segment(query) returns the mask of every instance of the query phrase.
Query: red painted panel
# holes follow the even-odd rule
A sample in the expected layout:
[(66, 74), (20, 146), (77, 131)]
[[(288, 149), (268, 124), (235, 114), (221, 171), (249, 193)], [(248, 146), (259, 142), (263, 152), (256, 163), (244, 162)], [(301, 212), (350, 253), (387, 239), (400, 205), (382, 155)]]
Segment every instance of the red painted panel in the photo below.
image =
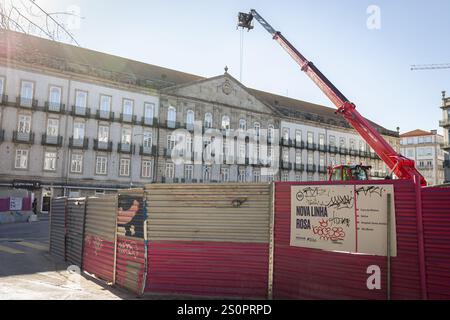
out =
[(450, 188), (442, 188), (434, 187), (432, 188), (424, 188), (422, 192), (422, 199), (423, 213), (426, 260), (428, 299), (450, 299)]
[(83, 269), (87, 272), (94, 275), (99, 278), (106, 281), (111, 282), (113, 281), (114, 263), (114, 243), (110, 241), (107, 241), (96, 235), (86, 234), (84, 244), (83, 265)]
[(221, 242), (161, 241), (148, 243), (148, 271), (146, 287), (146, 292), (179, 294), (184, 295), (210, 296), (244, 298), (266, 298), (268, 282), (268, 244)]
[(116, 275), (116, 283), (119, 285), (139, 294), (142, 293), (144, 282), (146, 261), (145, 244), (143, 239), (132, 239), (121, 236), (118, 236), (117, 241)]
[[(290, 185), (301, 185), (344, 184), (347, 183), (325, 182), (297, 183), (281, 182), (275, 185), (275, 222), (274, 235), (275, 239), (274, 260), (274, 280), (273, 287), (275, 299), (386, 299), (387, 261), (385, 257), (328, 252), (314, 249), (295, 247), (290, 247)], [(415, 204), (415, 191), (414, 186), (410, 181), (398, 180), (391, 181), (378, 181), (360, 182), (356, 184), (393, 184), (395, 193), (397, 237), (397, 257), (391, 259), (391, 299), (420, 299), (417, 234)], [(382, 279), (381, 290), (369, 290), (365, 284), (369, 275), (365, 272), (370, 265), (378, 265), (382, 273)]]

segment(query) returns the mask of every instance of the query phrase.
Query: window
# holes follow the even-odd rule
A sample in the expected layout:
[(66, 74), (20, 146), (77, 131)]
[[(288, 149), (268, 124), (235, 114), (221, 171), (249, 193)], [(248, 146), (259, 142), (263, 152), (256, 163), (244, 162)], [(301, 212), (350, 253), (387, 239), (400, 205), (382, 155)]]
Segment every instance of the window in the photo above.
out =
[(339, 141), (340, 142), (340, 146), (341, 148), (345, 148), (346, 144), (345, 138), (340, 138)]
[(143, 136), (143, 146), (146, 148), (151, 148), (152, 146), (152, 132), (150, 131), (144, 131)]
[(355, 140), (354, 139), (350, 139), (350, 150), (355, 150)]
[(204, 124), (205, 128), (211, 128), (212, 126), (212, 114), (210, 113), (206, 113), (205, 115)]
[(224, 182), (229, 182), (229, 168), (221, 168), (221, 181)]
[(260, 133), (260, 123), (256, 122), (254, 124), (254, 128), (256, 136), (259, 137)]
[(204, 182), (208, 182), (210, 181), (211, 173), (211, 168), (207, 166), (204, 166), (203, 168), (203, 172), (202, 177), (203, 175), (203, 180)]
[(283, 162), (284, 162), (288, 163), (289, 161), (289, 150), (284, 149), (282, 153), (282, 158)]
[(300, 182), (302, 181), (302, 175), (300, 173), (296, 173), (295, 177), (295, 181)]
[(194, 125), (194, 112), (192, 110), (188, 110), (186, 116), (186, 124), (188, 125), (192, 125), (190, 126)]
[(85, 133), (85, 123), (83, 122), (74, 122), (74, 139), (76, 140), (80, 140), (84, 139)]
[(111, 108), (111, 96), (101, 95), (100, 98), (100, 111), (106, 112), (110, 112)]
[(289, 139), (290, 134), (289, 132), (289, 128), (283, 128), (283, 140), (284, 140), (288, 141)]
[(31, 106), (31, 100), (33, 99), (34, 89), (34, 83), (29, 81), (22, 81), (21, 86), (21, 94), (22, 103), (29, 103)]
[(70, 169), (72, 173), (82, 173), (83, 163), (83, 155), (79, 154), (72, 154), (71, 159), (71, 165)]
[(335, 136), (330, 135), (329, 138), (329, 142), (330, 146), (336, 146), (336, 140)]
[(17, 151), (16, 149), (15, 164), (15, 168), (18, 169), (27, 169), (28, 167), (28, 158), (29, 152), (28, 150), (18, 149)]
[(44, 157), (44, 170), (47, 171), (55, 171), (56, 169), (56, 162), (57, 156), (56, 152), (45, 152)]
[(55, 119), (49, 118), (47, 122), (47, 136), (54, 137), (58, 136), (59, 128), (59, 119)]
[(193, 177), (193, 165), (185, 165), (184, 172), (184, 176), (186, 181), (191, 181)]
[(144, 103), (144, 115), (145, 119), (149, 119), (149, 120), (154, 118), (154, 104), (152, 103)]
[(107, 157), (103, 156), (97, 156), (96, 158), (96, 162), (95, 173), (98, 175), (106, 175), (107, 173)]
[(79, 108), (86, 108), (87, 106), (87, 92), (78, 90), (76, 90), (75, 97), (75, 106)]
[(176, 120), (176, 109), (173, 107), (171, 106), (168, 108), (167, 119), (169, 122), (175, 122)]
[[(325, 158), (324, 154), (320, 154), (319, 161), (319, 166), (323, 168), (325, 167)], [(354, 163), (356, 162), (351, 162)]]
[(359, 147), (360, 151), (365, 151), (365, 146), (363, 142), (364, 141), (359, 141)]
[(98, 131), (98, 138), (99, 142), (102, 142), (107, 143), (109, 140), (109, 127), (107, 126), (99, 126)]
[(174, 177), (174, 164), (172, 163), (166, 163), (165, 173), (165, 177), (171, 179), (175, 178)]
[(150, 160), (143, 160), (141, 164), (141, 176), (144, 178), (151, 178), (153, 169), (152, 171), (153, 166), (152, 165), (152, 161)]
[(308, 152), (307, 157), (307, 164), (309, 165), (313, 165), (314, 163), (314, 153), (312, 152)]
[(49, 97), (49, 101), (50, 105), (57, 105), (61, 104), (61, 95), (62, 90), (61, 87), (51, 86), (50, 88)]
[(319, 134), (319, 146), (323, 147), (325, 144), (325, 135), (323, 134)]
[(414, 158), (414, 149), (407, 149), (407, 157), (410, 158)]
[(31, 125), (31, 116), (27, 115), (19, 115), (18, 128), (18, 132), (21, 133), (30, 133)]
[(2, 96), (4, 94), (5, 90), (5, 79), (4, 77), (0, 77), (0, 96)]
[(295, 163), (297, 164), (301, 164), (302, 160), (302, 151), (300, 150), (296, 150)]
[(285, 182), (288, 181), (289, 181), (289, 173), (287, 171), (283, 171), (282, 174), (281, 181)]
[(268, 140), (271, 144), (273, 142), (274, 134), (274, 132), (275, 130), (273, 125), (269, 125), (268, 128)]
[(230, 117), (226, 115), (225, 114), (222, 118), (222, 123), (221, 128), (225, 130), (230, 129)]
[(126, 158), (121, 158), (123, 159), (120, 159), (119, 171), (119, 175), (122, 176), (129, 176), (130, 174), (130, 159)]
[(307, 132), (307, 143), (311, 145), (314, 143), (314, 133), (312, 132)]
[(314, 181), (314, 177), (313, 173), (308, 173), (307, 177), (307, 181)]
[(128, 116), (133, 115), (133, 113), (134, 101), (132, 100), (127, 99), (123, 99), (123, 114)]
[(257, 183), (261, 182), (261, 172), (259, 170), (255, 170), (253, 173), (253, 182)]
[(244, 130), (245, 132), (246, 128), (246, 120), (244, 119), (240, 119), (239, 122), (239, 129)]
[(296, 142), (299, 143), (302, 141), (302, 134), (301, 130), (296, 130), (295, 135)]
[(131, 136), (132, 132), (130, 128), (122, 128), (121, 143), (124, 144), (131, 144)]
[(175, 144), (175, 136), (171, 135), (168, 135), (167, 138), (167, 148), (168, 150), (172, 150), (174, 148)]
[(238, 182), (246, 182), (246, 169), (244, 168), (239, 168), (238, 175)]

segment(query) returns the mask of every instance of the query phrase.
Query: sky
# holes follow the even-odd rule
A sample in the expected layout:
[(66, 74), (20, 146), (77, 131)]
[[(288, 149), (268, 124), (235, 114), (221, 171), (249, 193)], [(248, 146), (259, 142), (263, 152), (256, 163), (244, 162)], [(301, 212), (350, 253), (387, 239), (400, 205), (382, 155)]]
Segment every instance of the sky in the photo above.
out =
[[(248, 12), (253, 7), (276, 29), (282, 32), (289, 41), (324, 73), (348, 99), (355, 103), (360, 114), (394, 131), (399, 126), (401, 132), (417, 129), (442, 131), (437, 122), (442, 119), (441, 90), (450, 91), (450, 69), (418, 71), (410, 71), (411, 64), (450, 63), (450, 0), (374, 0), (370, 1), (362, 0), (270, 0), (164, 0), (129, 1), (96, 0), (35, 0), (41, 7), (50, 12), (78, 9), (82, 18), (72, 26), (71, 30), (82, 47), (207, 77), (222, 74), (226, 65), (230, 74), (240, 80), (240, 48), (241, 32), (236, 29), (238, 11)], [(332, 107), (331, 103), (288, 55), (258, 23), (251, 32), (243, 32), (243, 57), (242, 82), (245, 86)], [(372, 5), (379, 7), (379, 16), (367, 9)], [(368, 28), (367, 20), (375, 22), (376, 28)]]

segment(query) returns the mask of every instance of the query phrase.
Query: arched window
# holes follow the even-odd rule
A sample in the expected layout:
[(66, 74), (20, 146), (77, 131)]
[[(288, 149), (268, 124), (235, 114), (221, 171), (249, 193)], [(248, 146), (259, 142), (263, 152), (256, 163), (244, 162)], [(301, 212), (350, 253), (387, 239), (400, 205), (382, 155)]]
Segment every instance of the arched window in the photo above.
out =
[(205, 116), (204, 120), (204, 124), (205, 128), (210, 128), (212, 127), (212, 123), (213, 119), (212, 118), (212, 114), (210, 113), (206, 113)]
[(222, 118), (222, 129), (230, 129), (230, 117), (226, 115), (225, 114)]
[(173, 127), (175, 126), (176, 118), (176, 109), (174, 107), (170, 106), (168, 109), (167, 117), (168, 125), (168, 126)]
[(273, 142), (274, 134), (274, 127), (273, 125), (269, 125), (268, 128), (268, 140), (271, 144)]
[(256, 136), (259, 137), (260, 133), (260, 124), (259, 122), (255, 122), (254, 124), (254, 128)]
[(244, 119), (240, 119), (239, 122), (239, 129), (244, 130), (246, 130), (246, 120)]
[(190, 125), (193, 125), (194, 123), (194, 112), (192, 110), (188, 110), (187, 112), (186, 119), (186, 123)]

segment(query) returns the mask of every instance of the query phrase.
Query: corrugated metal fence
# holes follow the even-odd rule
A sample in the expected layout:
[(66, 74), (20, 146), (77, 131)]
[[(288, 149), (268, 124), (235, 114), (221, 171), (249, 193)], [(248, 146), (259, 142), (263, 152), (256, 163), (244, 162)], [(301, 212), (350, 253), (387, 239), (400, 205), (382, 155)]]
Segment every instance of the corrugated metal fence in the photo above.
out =
[(146, 194), (148, 217), (148, 273), (146, 291), (151, 292), (206, 296), (267, 298), (268, 280), (269, 236), (269, 223), (271, 207), (271, 188), (269, 184), (213, 184), (209, 185), (195, 184), (190, 185), (163, 184), (146, 186)]
[(50, 241), (49, 250), (51, 254), (65, 261), (66, 241), (66, 212), (67, 198), (62, 197), (52, 199), (51, 205), (50, 224)]

